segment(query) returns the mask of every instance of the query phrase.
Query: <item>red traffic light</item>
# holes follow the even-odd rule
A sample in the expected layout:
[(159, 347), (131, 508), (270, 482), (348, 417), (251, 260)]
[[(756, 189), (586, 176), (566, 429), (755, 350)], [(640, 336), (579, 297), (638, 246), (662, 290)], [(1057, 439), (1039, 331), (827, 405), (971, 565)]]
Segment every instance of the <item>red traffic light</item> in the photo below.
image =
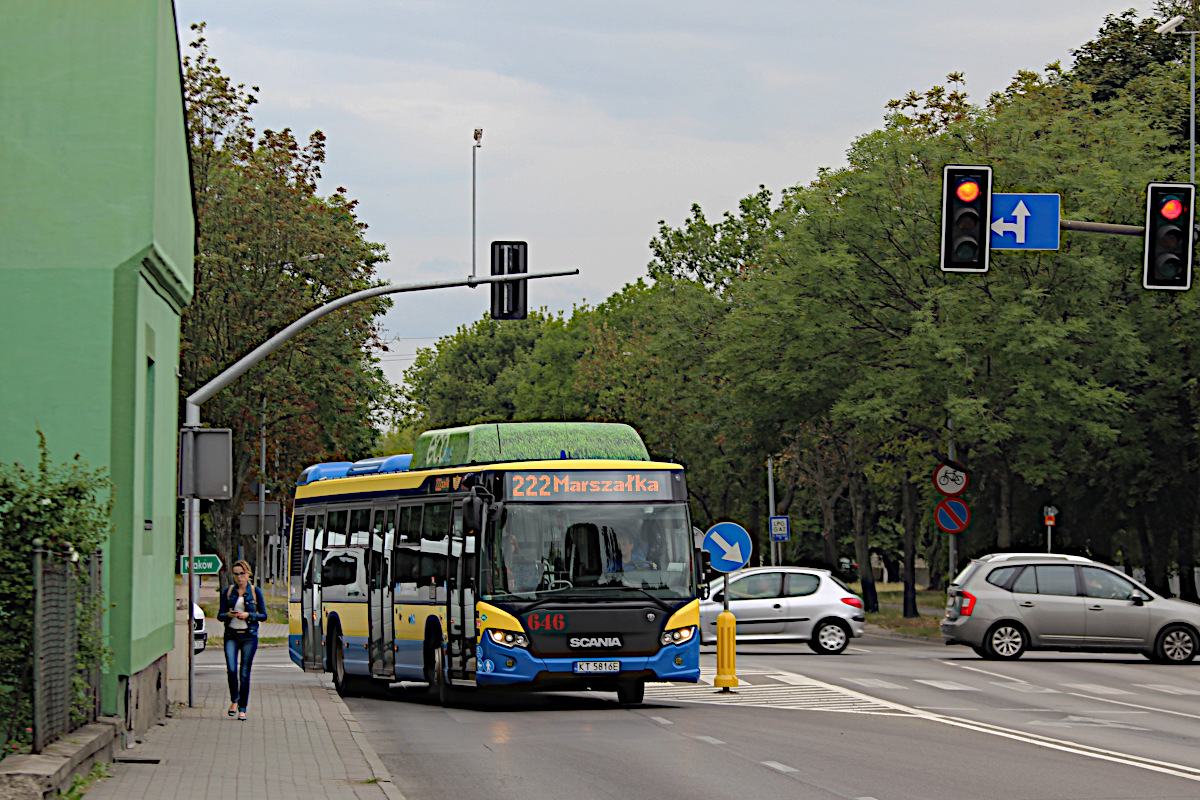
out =
[(1172, 196), (1167, 199), (1160, 209), (1160, 214), (1167, 219), (1173, 220), (1179, 217), (1184, 211), (1183, 203), (1177, 198)]
[(956, 192), (957, 197), (964, 202), (972, 202), (977, 199), (980, 193), (980, 188), (977, 182), (973, 180), (965, 180), (957, 187)]

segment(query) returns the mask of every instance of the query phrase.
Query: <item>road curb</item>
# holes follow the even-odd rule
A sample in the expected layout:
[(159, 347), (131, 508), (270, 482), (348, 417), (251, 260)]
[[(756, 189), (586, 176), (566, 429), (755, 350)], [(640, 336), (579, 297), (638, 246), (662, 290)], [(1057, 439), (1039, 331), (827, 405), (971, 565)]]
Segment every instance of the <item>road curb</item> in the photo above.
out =
[(407, 800), (404, 794), (397, 788), (388, 771), (364, 734), (356, 718), (334, 688), (328, 688), (329, 697), (336, 707), (349, 728), (351, 735), (371, 769), (377, 785), (390, 800)]
[(873, 623), (866, 623), (864, 626), (864, 633), (889, 638), (896, 638), (927, 643), (933, 645), (942, 645), (944, 641), (928, 637), (911, 634), (900, 633), (877, 625)]

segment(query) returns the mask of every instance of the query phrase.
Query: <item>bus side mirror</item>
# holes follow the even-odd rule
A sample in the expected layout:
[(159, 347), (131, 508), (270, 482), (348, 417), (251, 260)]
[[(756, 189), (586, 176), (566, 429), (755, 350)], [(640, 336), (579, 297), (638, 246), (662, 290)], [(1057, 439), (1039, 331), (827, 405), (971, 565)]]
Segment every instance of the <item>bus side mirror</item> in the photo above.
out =
[(464, 531), (469, 534), (476, 534), (482, 531), (486, 509), (486, 502), (478, 496), (476, 489), (472, 487), (470, 494), (463, 502), (463, 515)]

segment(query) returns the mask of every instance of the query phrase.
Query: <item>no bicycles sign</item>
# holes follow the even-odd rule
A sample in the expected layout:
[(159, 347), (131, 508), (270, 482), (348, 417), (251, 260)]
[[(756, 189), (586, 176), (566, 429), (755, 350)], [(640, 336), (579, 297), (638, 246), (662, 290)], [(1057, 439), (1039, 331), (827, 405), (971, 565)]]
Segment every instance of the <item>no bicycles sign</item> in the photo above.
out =
[(939, 493), (952, 497), (960, 494), (967, 489), (969, 482), (969, 476), (964, 466), (956, 462), (947, 460), (941, 463), (934, 473), (934, 486)]

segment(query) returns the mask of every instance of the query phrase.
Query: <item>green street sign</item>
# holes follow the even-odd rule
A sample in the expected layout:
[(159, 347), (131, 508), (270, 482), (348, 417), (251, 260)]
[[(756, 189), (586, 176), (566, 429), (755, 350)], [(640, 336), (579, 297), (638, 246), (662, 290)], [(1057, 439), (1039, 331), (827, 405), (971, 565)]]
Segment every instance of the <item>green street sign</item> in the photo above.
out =
[[(199, 575), (208, 575), (217, 574), (220, 570), (222, 563), (217, 555), (213, 554), (206, 554), (202, 555), (193, 556), (193, 573)], [(179, 563), (179, 570), (180, 574), (187, 574), (187, 555), (181, 555)]]

